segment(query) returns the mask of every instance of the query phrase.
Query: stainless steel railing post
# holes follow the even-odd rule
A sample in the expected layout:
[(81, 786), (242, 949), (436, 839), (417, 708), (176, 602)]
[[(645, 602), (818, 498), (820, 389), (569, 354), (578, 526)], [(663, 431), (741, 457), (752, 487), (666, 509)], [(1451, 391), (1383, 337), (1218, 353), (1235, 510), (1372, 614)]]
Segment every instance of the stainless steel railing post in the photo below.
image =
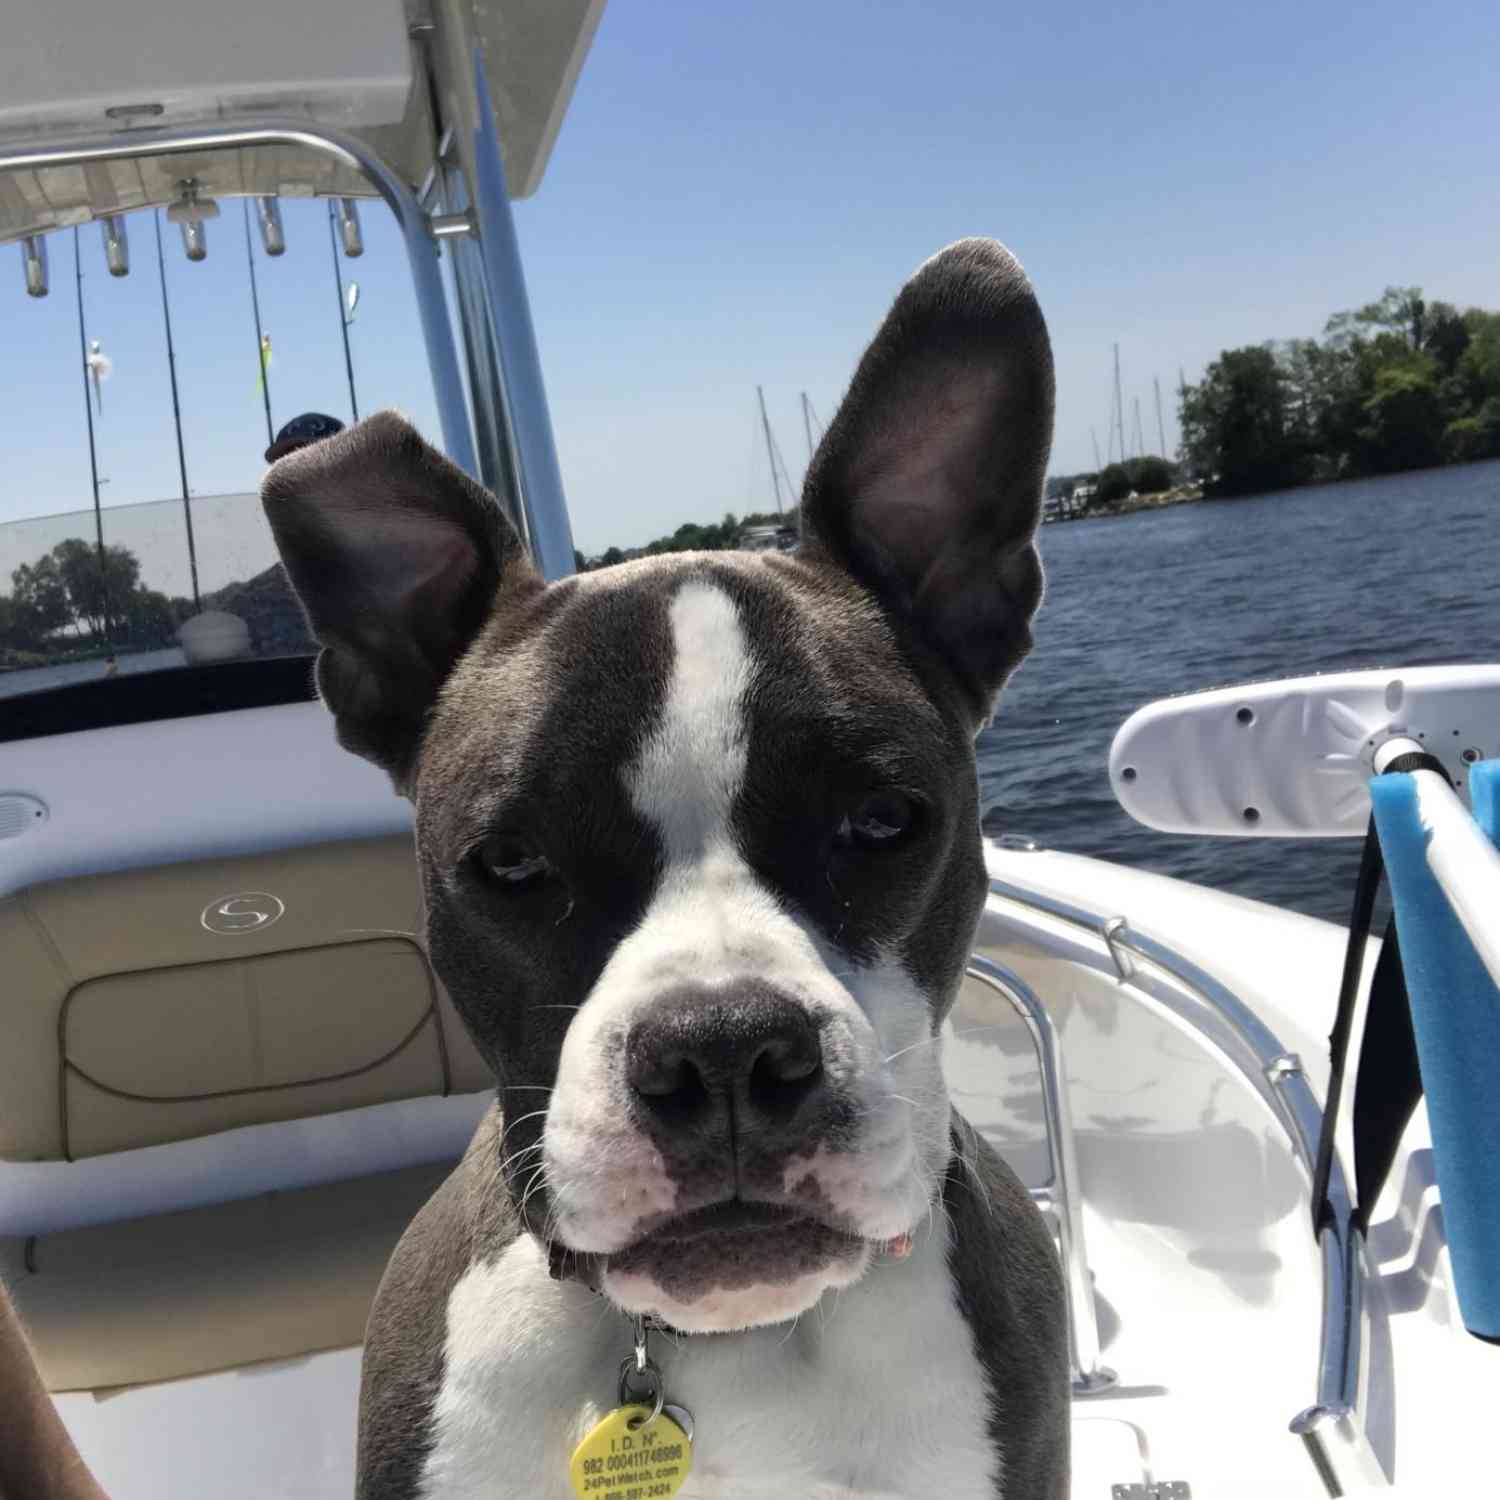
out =
[(1093, 1287), (1086, 1250), (1075, 1144), (1057, 1031), (1042, 1002), (1022, 979), (981, 955), (971, 954), (966, 973), (1003, 997), (1024, 1022), (1036, 1054), (1041, 1089), (1050, 1174), (1048, 1184), (1032, 1193), (1039, 1204), (1050, 1210), (1056, 1224), (1068, 1311), (1072, 1387), (1075, 1395), (1090, 1395), (1108, 1389), (1118, 1381), (1115, 1372), (1100, 1363), (1099, 1337)]

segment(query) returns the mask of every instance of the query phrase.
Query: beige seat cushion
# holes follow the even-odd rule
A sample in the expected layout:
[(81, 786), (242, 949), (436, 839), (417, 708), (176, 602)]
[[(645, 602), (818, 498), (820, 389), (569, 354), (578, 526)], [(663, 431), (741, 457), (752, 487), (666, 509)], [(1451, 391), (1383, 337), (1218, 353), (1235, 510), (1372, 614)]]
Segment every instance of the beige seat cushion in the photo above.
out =
[(0, 950), (6, 957), (0, 1006), (0, 1157), (17, 1160), (71, 1159), (407, 1098), (484, 1089), (493, 1082), (431, 972), (415, 935), (420, 908), (409, 838), (397, 837), (329, 844), (242, 859), (195, 862), (50, 883), (0, 901)]
[(399, 1236), (453, 1165), (440, 1163), (159, 1216), (36, 1237), (0, 1239), (0, 1277), (11, 1290), (35, 1344), (44, 1380), (53, 1392), (90, 1390), (167, 1380), (359, 1344), (377, 1284)]

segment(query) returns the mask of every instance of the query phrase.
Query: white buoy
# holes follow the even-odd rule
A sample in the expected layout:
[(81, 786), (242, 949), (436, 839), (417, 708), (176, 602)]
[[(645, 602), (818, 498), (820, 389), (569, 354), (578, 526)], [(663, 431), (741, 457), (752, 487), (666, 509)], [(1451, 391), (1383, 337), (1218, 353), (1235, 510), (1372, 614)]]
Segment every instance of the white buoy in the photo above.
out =
[(178, 629), (178, 640), (190, 665), (231, 659), (249, 654), (251, 647), (249, 626), (241, 617), (224, 611), (206, 611), (185, 621)]

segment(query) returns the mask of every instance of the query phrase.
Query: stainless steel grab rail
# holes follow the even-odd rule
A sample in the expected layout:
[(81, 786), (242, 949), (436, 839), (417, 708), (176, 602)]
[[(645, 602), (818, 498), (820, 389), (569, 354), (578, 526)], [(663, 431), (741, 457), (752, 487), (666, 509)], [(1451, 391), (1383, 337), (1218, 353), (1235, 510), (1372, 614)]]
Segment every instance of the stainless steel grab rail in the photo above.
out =
[[(990, 894), (1086, 930), (1097, 942), (1090, 964), (1170, 1013), (1189, 1030), (1211, 1044), (1240, 1072), (1282, 1125), (1311, 1183), (1323, 1115), (1299, 1062), (1250, 1008), (1213, 976), (1166, 945), (1133, 929), (1123, 918), (1096, 914), (1046, 895), (992, 877)], [(1366, 1348), (1364, 1240), (1352, 1221), (1352, 1203), (1342, 1165), (1335, 1155), (1328, 1183), (1332, 1220), (1319, 1237), (1323, 1290), (1316, 1401), (1292, 1420), (1290, 1430), (1301, 1438), (1330, 1497), (1356, 1487), (1390, 1482), (1371, 1446), (1362, 1421)], [(1143, 961), (1121, 964), (1121, 954)]]
[(1076, 1396), (1094, 1395), (1117, 1384), (1116, 1372), (1101, 1364), (1097, 1318), (1084, 1234), (1074, 1138), (1056, 1028), (1039, 997), (1021, 978), (980, 954), (971, 954), (966, 974), (1001, 995), (1011, 1005), (1026, 1026), (1038, 1059), (1049, 1160), (1050, 1181), (1030, 1194), (1056, 1224), (1067, 1300), (1072, 1388)]

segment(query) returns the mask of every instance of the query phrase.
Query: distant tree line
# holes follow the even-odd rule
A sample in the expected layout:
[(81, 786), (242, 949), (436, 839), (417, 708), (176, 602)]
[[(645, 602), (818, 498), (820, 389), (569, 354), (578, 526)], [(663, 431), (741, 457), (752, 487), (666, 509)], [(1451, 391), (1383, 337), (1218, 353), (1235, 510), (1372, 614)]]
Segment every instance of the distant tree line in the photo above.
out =
[(125, 546), (106, 546), (101, 557), (98, 546), (75, 537), (62, 541), (34, 563), (20, 566), (11, 573), (11, 593), (0, 595), (0, 666), (36, 665), (68, 652), (118, 648), (148, 649), (173, 645), (177, 627), (194, 610), (187, 599), (174, 599), (141, 585), (139, 559)]
[(1068, 500), (1081, 487), (1087, 485), (1093, 487), (1087, 509), (1109, 506), (1133, 494), (1148, 495), (1171, 489), (1178, 482), (1178, 467), (1164, 457), (1148, 454), (1111, 463), (1100, 471), (1047, 477), (1045, 489), (1046, 498)]
[(1418, 287), (1392, 287), (1377, 301), (1330, 317), (1321, 337), (1224, 350), (1197, 385), (1184, 387), (1181, 403), (1182, 457), (1189, 470), (1203, 477), (1208, 493), (1231, 495), (1255, 493), (1307, 483), (1380, 474), (1500, 456), (1500, 313), (1426, 301)]
[(612, 546), (596, 557), (586, 559), (582, 553), (575, 553), (575, 563), (580, 572), (613, 565), (640, 557), (687, 551), (737, 550), (745, 530), (761, 526), (788, 526), (794, 529), (799, 525), (799, 508), (795, 507), (785, 513), (753, 513), (739, 518), (727, 512), (720, 523), (684, 523), (669, 535), (657, 538), (640, 547), (628, 549)]

